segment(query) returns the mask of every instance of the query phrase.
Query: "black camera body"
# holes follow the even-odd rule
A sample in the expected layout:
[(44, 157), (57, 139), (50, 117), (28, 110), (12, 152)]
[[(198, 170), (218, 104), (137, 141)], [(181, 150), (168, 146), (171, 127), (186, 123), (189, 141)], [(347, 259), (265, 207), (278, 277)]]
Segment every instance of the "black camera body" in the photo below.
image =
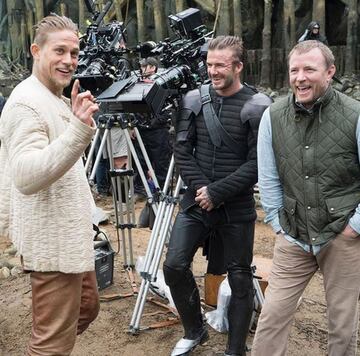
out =
[(200, 12), (198, 9), (192, 8), (187, 9), (174, 15), (169, 15), (168, 17), (170, 25), (174, 32), (179, 34), (183, 38), (187, 38), (198, 37), (194, 31), (203, 25)]
[(125, 29), (122, 22), (113, 22), (106, 25), (101, 25), (103, 18), (113, 2), (109, 2), (101, 13), (94, 13), (94, 21), (87, 29), (86, 35), (81, 38), (80, 44), (79, 63), (74, 78), (80, 80), (80, 84), (82, 88), (89, 90), (95, 95), (107, 88), (116, 80), (125, 78), (129, 76), (130, 72), (128, 63), (124, 55), (128, 51), (125, 47), (126, 40), (125, 35)]
[[(114, 114), (125, 112), (140, 113), (146, 112), (155, 116), (170, 108), (177, 108), (177, 100), (183, 94), (190, 90), (195, 89), (207, 79), (206, 60), (206, 45), (213, 33), (207, 31), (206, 27), (202, 24), (199, 10), (190, 8), (175, 15), (169, 16), (171, 26), (177, 35), (175, 39), (167, 39), (157, 44), (146, 42), (146, 56), (157, 56), (165, 70), (150, 77), (152, 83), (144, 82), (135, 74), (128, 79), (118, 80), (98, 96), (97, 100), (101, 102), (106, 112)], [(136, 50), (141, 53), (143, 48), (140, 44)]]

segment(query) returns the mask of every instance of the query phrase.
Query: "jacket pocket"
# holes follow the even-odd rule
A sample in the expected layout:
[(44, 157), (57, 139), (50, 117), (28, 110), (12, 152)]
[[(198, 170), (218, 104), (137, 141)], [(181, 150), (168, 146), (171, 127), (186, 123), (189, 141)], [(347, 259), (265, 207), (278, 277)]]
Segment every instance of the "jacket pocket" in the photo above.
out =
[(345, 216), (354, 210), (355, 210), (360, 201), (360, 194), (352, 193), (346, 195), (335, 197), (325, 199), (328, 215), (331, 222), (337, 219)]
[(283, 198), (284, 206), (279, 212), (279, 221), (281, 226), (285, 232), (289, 235), (293, 237), (296, 237), (297, 233), (296, 218), (295, 212), (296, 213), (297, 202), (296, 200), (285, 195), (284, 196), (284, 200)]

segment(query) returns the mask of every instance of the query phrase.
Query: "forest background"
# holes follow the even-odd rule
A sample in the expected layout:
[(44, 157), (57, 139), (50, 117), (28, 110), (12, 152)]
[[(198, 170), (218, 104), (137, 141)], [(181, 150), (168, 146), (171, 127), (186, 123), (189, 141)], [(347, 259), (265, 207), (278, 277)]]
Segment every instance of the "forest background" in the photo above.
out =
[[(357, 77), (360, 73), (360, 47), (357, 42), (360, 37), (359, 19), (360, 7), (360, 0), (205, 0), (113, 0), (112, 7), (105, 18), (105, 22), (118, 21), (126, 23), (128, 38), (128, 48), (149, 40), (158, 42), (174, 35), (169, 25), (168, 15), (177, 13), (189, 7), (194, 7), (200, 9), (204, 23), (209, 30), (215, 29), (215, 35), (232, 34), (242, 37), (247, 53), (247, 58), (244, 75), (244, 80), (251, 84), (278, 89), (287, 85), (286, 62), (287, 54), (312, 20), (319, 21), (321, 28), (320, 32), (326, 36), (336, 58), (337, 76), (350, 75)], [(86, 8), (84, 0), (0, 0), (0, 55), (4, 67), (4, 62), (16, 68), (22, 67), (31, 68), (31, 57), (29, 51), (29, 46), (33, 38), (33, 25), (44, 16), (52, 12), (68, 16), (78, 23), (81, 32), (85, 34), (91, 15)], [(94, 0), (99, 11), (105, 6), (108, 0)], [(7, 86), (2, 81), (7, 79), (0, 74), (0, 85)]]

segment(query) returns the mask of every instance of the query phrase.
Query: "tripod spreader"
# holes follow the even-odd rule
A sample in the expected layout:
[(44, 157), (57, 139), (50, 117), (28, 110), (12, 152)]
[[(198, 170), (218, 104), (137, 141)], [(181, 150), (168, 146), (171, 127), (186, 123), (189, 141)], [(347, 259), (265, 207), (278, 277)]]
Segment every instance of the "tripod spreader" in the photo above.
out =
[(134, 174), (135, 174), (133, 169), (113, 169), (115, 170), (110, 170), (109, 173), (111, 177), (121, 177), (128, 176), (126, 177), (134, 176)]

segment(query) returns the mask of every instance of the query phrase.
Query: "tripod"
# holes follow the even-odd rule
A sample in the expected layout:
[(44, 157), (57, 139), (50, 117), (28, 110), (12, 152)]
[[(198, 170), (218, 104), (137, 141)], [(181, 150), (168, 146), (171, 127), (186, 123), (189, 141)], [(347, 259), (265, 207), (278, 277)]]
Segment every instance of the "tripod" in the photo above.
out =
[(173, 196), (166, 195), (171, 182), (172, 174), (174, 167), (174, 158), (172, 157), (165, 181), (163, 192), (164, 193), (161, 197), (153, 228), (147, 248), (146, 255), (145, 253), (144, 267), (140, 274), (142, 278), (142, 281), (133, 312), (129, 327), (129, 332), (136, 335), (140, 330), (140, 321), (145, 304), (147, 295), (152, 282), (155, 282), (160, 261), (167, 237), (171, 230), (171, 220), (176, 204), (178, 203), (179, 193), (182, 186), (182, 181), (180, 177), (178, 179)]
[[(174, 166), (174, 158), (172, 157), (169, 169), (167, 175), (164, 187), (164, 194), (160, 202), (158, 213), (156, 216), (154, 225), (148, 245), (145, 257), (144, 266), (141, 272), (142, 281), (133, 312), (128, 331), (134, 335), (139, 333), (142, 330), (148, 329), (148, 327), (140, 328), (140, 322), (143, 312), (148, 292), (151, 286), (151, 283), (156, 281), (160, 261), (164, 248), (166, 240), (166, 236), (171, 232), (171, 220), (175, 207), (179, 200), (179, 193), (182, 186), (182, 181), (179, 176), (173, 196), (169, 196), (165, 195), (167, 191)], [(253, 277), (254, 299), (254, 310), (250, 325), (254, 324), (256, 317), (259, 313), (264, 303), (264, 297), (257, 277)], [(251, 271), (255, 272), (256, 267), (254, 265)]]
[[(132, 159), (134, 160), (147, 195), (147, 199), (156, 215), (157, 211), (157, 202), (152, 193), (139, 159), (129, 132), (130, 122), (122, 115), (114, 115), (104, 114), (99, 117), (99, 123), (88, 156), (85, 166), (86, 172), (89, 172), (91, 159), (94, 155), (97, 143), (102, 132), (100, 145), (89, 176), (90, 183), (94, 181), (96, 171), (105, 148), (106, 148), (110, 164), (110, 172), (112, 188), (112, 194), (115, 214), (116, 230), (118, 241), (120, 241), (119, 230), (121, 230), (123, 259), (124, 267), (128, 273), (134, 293), (138, 293), (134, 277), (133, 272), (135, 266), (134, 262), (132, 240), (132, 229), (137, 226), (135, 222), (134, 195), (134, 185), (133, 180), (134, 172), (132, 168)], [(120, 127), (126, 139), (127, 145), (131, 152), (128, 156), (128, 164), (126, 169), (115, 169), (114, 164), (111, 131), (112, 127)], [(144, 145), (137, 127), (133, 127), (143, 156), (148, 169), (153, 179), (156, 190), (160, 191), (159, 185), (152, 167)], [(124, 212), (123, 205), (124, 200), (126, 204), (126, 209)], [(123, 193), (122, 185), (125, 188)]]

